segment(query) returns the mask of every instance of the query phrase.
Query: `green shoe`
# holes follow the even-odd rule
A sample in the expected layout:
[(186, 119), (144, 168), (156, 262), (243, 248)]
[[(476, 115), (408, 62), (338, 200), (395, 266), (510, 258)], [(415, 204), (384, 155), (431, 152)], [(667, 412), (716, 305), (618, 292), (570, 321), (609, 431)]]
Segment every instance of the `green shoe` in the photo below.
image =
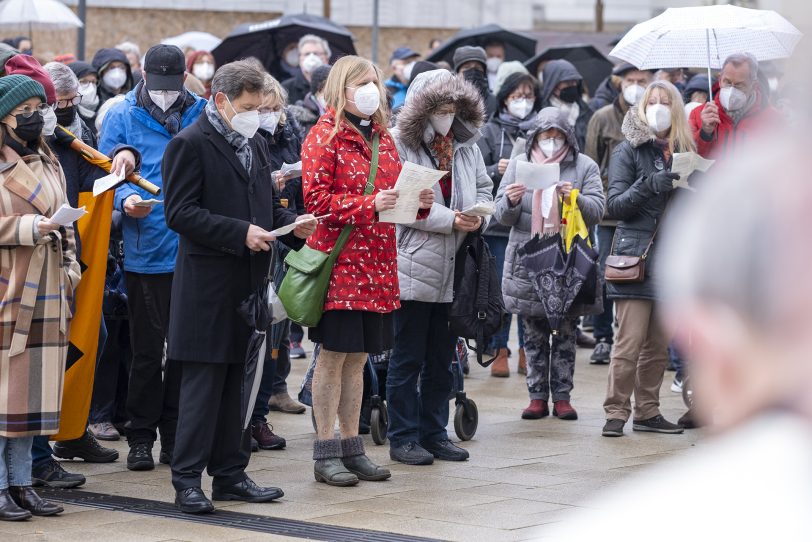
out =
[(315, 480), (333, 486), (343, 487), (354, 486), (359, 482), (359, 478), (354, 474), (345, 468), (340, 458), (316, 459), (314, 466), (314, 472)]
[(391, 472), (387, 469), (379, 466), (374, 463), (365, 455), (355, 455), (357, 456), (345, 457), (342, 460), (344, 466), (360, 480), (369, 481), (382, 481), (391, 478)]

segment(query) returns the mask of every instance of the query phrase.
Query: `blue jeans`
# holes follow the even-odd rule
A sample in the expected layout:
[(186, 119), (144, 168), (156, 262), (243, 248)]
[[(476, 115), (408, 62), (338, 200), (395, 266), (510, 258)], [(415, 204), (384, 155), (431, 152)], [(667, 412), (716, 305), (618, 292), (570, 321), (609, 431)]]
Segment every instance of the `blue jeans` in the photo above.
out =
[[(502, 282), (506, 251), (509, 239), (508, 237), (487, 235), (484, 237), (495, 260), (495, 265), (500, 286)], [(489, 351), (496, 352), (502, 348), (507, 348), (512, 320), (512, 314), (505, 314), (505, 320), (502, 328), (490, 338)], [(517, 320), (519, 339), (519, 347), (524, 348), (524, 328), (521, 318), (517, 316)]]
[[(31, 453), (33, 436), (12, 438), (0, 437), (0, 490), (6, 489), (10, 486), (32, 486), (32, 481), (31, 471), (32, 467), (32, 457)], [(47, 444), (47, 437), (45, 437)]]
[[(278, 325), (284, 325), (278, 352), (277, 359), (273, 359), (271, 345), (269, 344), (266, 353), (262, 376), (252, 416), (251, 422), (266, 422), (270, 410), (269, 402), (272, 395), (287, 392), (286, 379), (291, 369), (289, 336), (290, 330), (290, 320)], [(267, 337), (270, 343), (270, 332)]]
[(448, 330), (448, 316), (450, 304), (409, 301), (401, 301), (401, 308), (394, 313), (395, 342), (389, 364), (386, 392), (388, 401), (389, 426), (388, 435), (392, 449), (411, 442), (430, 443), (449, 439), (445, 428), (449, 419), (449, 397), (453, 384), (451, 365), (456, 339)]
[(681, 381), (682, 381), (684, 377), (685, 367), (685, 362), (680, 353), (672, 342), (668, 349), (670, 364), (676, 371), (675, 379)]
[[(593, 335), (596, 340), (613, 344), (614, 328), (614, 302), (607, 297), (605, 288), (604, 286), (603, 300), (604, 312), (593, 317)], [(610, 253), (616, 228), (612, 226), (597, 226), (597, 232), (600, 268), (601, 277), (604, 275), (606, 260)]]

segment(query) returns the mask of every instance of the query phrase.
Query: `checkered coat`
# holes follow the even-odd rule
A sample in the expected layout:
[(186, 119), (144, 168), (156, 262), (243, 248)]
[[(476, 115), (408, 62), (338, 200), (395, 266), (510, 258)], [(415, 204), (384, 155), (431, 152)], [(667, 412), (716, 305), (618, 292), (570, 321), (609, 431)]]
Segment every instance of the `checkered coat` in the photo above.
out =
[(0, 436), (15, 437), (58, 433), (73, 292), (82, 275), (75, 253), (74, 235), (72, 226), (35, 240), (34, 226), (37, 215), (50, 216), (67, 200), (64, 174), (58, 163), (44, 154), (22, 157), (5, 145), (0, 151)]

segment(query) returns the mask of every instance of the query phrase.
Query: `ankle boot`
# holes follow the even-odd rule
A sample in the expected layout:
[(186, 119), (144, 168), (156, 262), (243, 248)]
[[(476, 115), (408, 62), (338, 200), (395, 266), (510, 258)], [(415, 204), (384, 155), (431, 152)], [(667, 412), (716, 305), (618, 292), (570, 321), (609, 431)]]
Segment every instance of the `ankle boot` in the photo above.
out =
[(527, 375), (527, 362), (525, 349), (523, 347), (519, 349), (519, 359), (517, 373), (521, 375)]
[(343, 487), (356, 485), (359, 480), (357, 476), (348, 470), (343, 464), (341, 460), (341, 442), (339, 439), (315, 440), (313, 458), (315, 460), (314, 469), (314, 476), (316, 481), (328, 484), (334, 486)]
[(62, 513), (64, 510), (62, 506), (43, 499), (35, 492), (31, 486), (11, 486), (9, 492), (15, 503), (35, 516), (52, 516)]
[(365, 454), (363, 439), (358, 436), (341, 440), (343, 456), (342, 462), (344, 466), (360, 480), (369, 481), (382, 481), (391, 477), (390, 471), (373, 463)]
[(497, 357), (491, 365), (491, 377), (509, 377), (510, 373), (508, 362), (508, 348), (502, 348), (498, 350)]
[(12, 498), (8, 489), (0, 490), (0, 520), (5, 521), (18, 521), (30, 519), (33, 514), (17, 505)]

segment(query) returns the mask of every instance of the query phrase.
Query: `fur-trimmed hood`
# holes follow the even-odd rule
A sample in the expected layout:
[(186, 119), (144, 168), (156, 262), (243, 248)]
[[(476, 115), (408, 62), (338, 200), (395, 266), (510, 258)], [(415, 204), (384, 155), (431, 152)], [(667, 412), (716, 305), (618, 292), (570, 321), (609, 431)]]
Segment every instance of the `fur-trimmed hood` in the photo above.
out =
[(638, 112), (638, 107), (630, 107), (622, 123), (621, 131), (626, 138), (635, 149), (648, 142), (655, 141), (655, 135), (650, 128), (646, 119), (641, 119)]
[(412, 81), (407, 94), (405, 103), (397, 117), (396, 130), (402, 143), (413, 149), (419, 148), (423, 142), (429, 142), (433, 137), (433, 131), (428, 118), (441, 106), (451, 104), (456, 106), (455, 120), (452, 129), (456, 142), (464, 144), (473, 144), (480, 136), (479, 128), (485, 123), (485, 107), (479, 94), (474, 86), (446, 70), (439, 69), (421, 73)]

